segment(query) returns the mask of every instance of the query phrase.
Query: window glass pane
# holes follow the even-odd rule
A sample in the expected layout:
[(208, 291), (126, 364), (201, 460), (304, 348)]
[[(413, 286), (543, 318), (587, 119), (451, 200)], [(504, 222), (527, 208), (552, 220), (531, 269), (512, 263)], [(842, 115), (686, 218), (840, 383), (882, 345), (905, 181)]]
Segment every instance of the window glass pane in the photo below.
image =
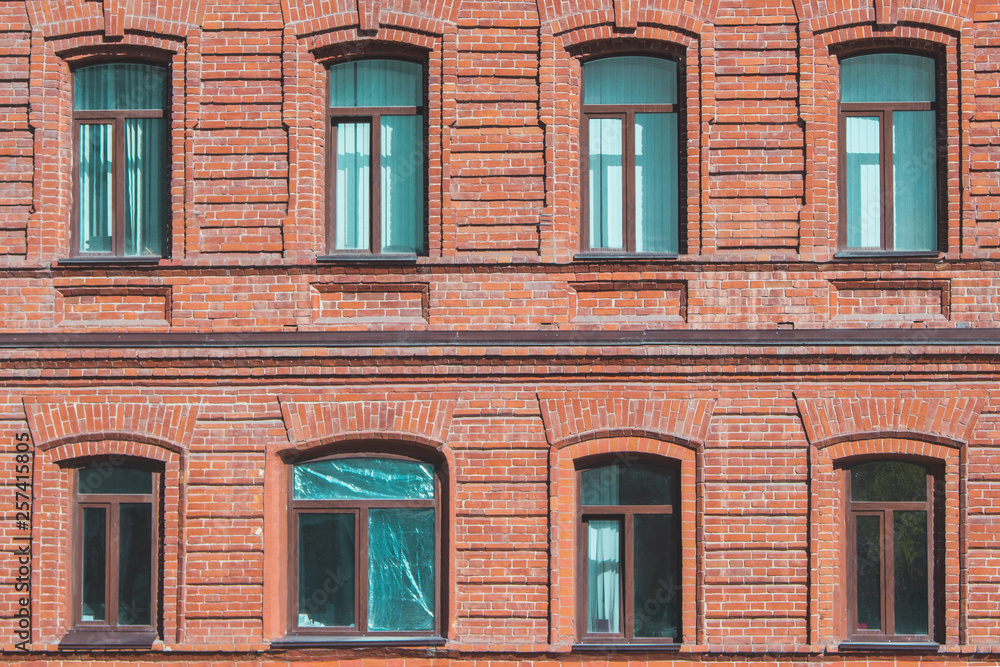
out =
[(623, 223), (624, 203), (624, 187), (622, 121), (616, 118), (590, 118), (588, 131), (589, 153), (589, 224), (590, 246), (594, 248), (624, 249)]
[(634, 587), (633, 611), (634, 637), (679, 638), (680, 608), (680, 545), (677, 527), (677, 516), (672, 515), (634, 515)]
[(298, 513), (298, 627), (354, 627), (355, 621), (355, 514)]
[(148, 494), (152, 493), (153, 472), (124, 467), (110, 460), (102, 460), (83, 468), (78, 471), (78, 494)]
[(371, 509), (369, 513), (369, 582), (368, 625), (370, 630), (381, 631), (430, 631), (434, 629), (435, 542), (434, 509)]
[(846, 118), (846, 165), (847, 245), (854, 248), (881, 247), (881, 208), (882, 202), (880, 156), (880, 117), (857, 117), (851, 116)]
[(112, 252), (113, 198), (113, 147), (112, 124), (80, 124), (79, 129), (79, 143), (78, 158), (79, 179), (78, 198), (80, 252)]
[(677, 96), (676, 63), (667, 59), (639, 56), (626, 56), (606, 58), (588, 62), (583, 65), (584, 91), (584, 104), (676, 104)]
[(841, 63), (841, 101), (849, 103), (856, 102), (929, 102), (935, 100), (935, 63), (932, 58), (900, 53), (881, 53), (846, 58)]
[(83, 514), (82, 572), (81, 621), (105, 621), (106, 549), (107, 538), (106, 525), (107, 518), (105, 509), (98, 507), (84, 507)]
[(162, 66), (138, 63), (106, 63), (78, 68), (74, 73), (74, 102), (76, 110), (124, 110), (147, 109), (165, 110), (167, 105), (167, 69)]
[(621, 583), (620, 539), (620, 522), (615, 520), (590, 520), (587, 525), (588, 571), (588, 608), (587, 631), (591, 633), (620, 633)]
[(294, 498), (298, 500), (434, 500), (434, 469), (430, 464), (398, 459), (360, 458), (341, 458), (313, 462), (297, 465), (294, 472)]
[(937, 246), (937, 156), (935, 134), (935, 111), (893, 111), (894, 248), (898, 250), (935, 250)]
[(922, 502), (926, 500), (926, 469), (920, 465), (899, 461), (877, 461), (856, 465), (851, 470), (851, 500), (858, 502)]
[(617, 461), (608, 465), (586, 470), (581, 473), (582, 505), (669, 505), (675, 502), (674, 495), (676, 487), (676, 472), (672, 469), (640, 461), (627, 461), (623, 463)]
[(148, 503), (121, 503), (119, 512), (118, 611), (118, 625), (151, 625), (152, 541), (152, 506)]
[(423, 191), (423, 116), (382, 116), (381, 129), (381, 238), (382, 252), (420, 253), (422, 249)]
[(125, 203), (126, 207), (125, 228), (125, 256), (156, 256), (162, 254), (167, 211), (167, 176), (166, 172), (167, 136), (167, 123), (165, 119), (126, 119), (125, 124)]
[(371, 127), (369, 123), (339, 123), (337, 127), (336, 206), (336, 249), (341, 250), (369, 249), (369, 243), (371, 206), (370, 201), (370, 163)]
[(635, 117), (635, 204), (636, 252), (678, 252), (678, 180), (677, 114), (653, 114), (637, 113)]
[(894, 608), (895, 635), (925, 635), (929, 633), (928, 566), (928, 546), (927, 515), (925, 511), (897, 511), (893, 513)]
[(418, 107), (422, 106), (422, 66), (417, 63), (394, 60), (369, 59), (340, 63), (330, 67), (330, 107), (376, 107), (397, 106)]
[(881, 518), (875, 515), (857, 515), (855, 519), (856, 529), (857, 615), (857, 630), (881, 630), (881, 532), (880, 528)]

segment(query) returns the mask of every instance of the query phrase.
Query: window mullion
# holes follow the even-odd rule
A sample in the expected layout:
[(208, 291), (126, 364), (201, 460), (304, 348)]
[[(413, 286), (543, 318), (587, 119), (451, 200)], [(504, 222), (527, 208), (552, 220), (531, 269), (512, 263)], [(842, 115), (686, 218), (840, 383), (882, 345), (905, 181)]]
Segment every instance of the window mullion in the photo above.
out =
[(894, 511), (890, 509), (885, 509), (882, 529), (883, 549), (883, 606), (884, 610), (883, 615), (884, 632), (888, 636), (895, 636), (894, 601), (895, 584), (894, 551), (893, 529), (894, 523)]
[(620, 575), (622, 579), (622, 630), (626, 639), (634, 639), (634, 611), (633, 606), (634, 594), (634, 513), (626, 511), (622, 519), (623, 523), (622, 538), (624, 542), (623, 557), (621, 561)]
[(119, 511), (120, 505), (117, 501), (108, 506), (108, 514), (106, 546), (106, 594), (106, 621), (109, 626), (118, 626), (118, 578), (119, 574), (118, 565), (120, 549), (119, 536)]
[(125, 120), (124, 115), (117, 115), (113, 122), (113, 195), (114, 201), (112, 231), (112, 253), (117, 256), (123, 255), (125, 246), (125, 214), (126, 210), (125, 201), (125, 155)]
[(894, 153), (892, 120), (892, 108), (887, 108), (880, 113), (881, 121), (881, 142), (880, 159), (882, 175), (882, 220), (883, 248), (887, 250), (894, 250), (894, 208), (893, 157)]
[(356, 583), (356, 590), (355, 615), (358, 631), (364, 634), (368, 632), (368, 625), (369, 575), (370, 571), (369, 558), (368, 528), (369, 524), (369, 508), (363, 504), (357, 513), (358, 526), (355, 531), (358, 537), (357, 554), (355, 565), (356, 573), (355, 579)]
[(625, 208), (623, 222), (624, 245), (628, 252), (635, 252), (636, 247), (635, 236), (636, 213), (635, 208), (636, 203), (635, 180), (635, 110), (630, 108), (625, 112), (623, 134), (624, 187), (623, 198)]
[(381, 198), (382, 185), (381, 178), (381, 113), (376, 113), (371, 116), (371, 129), (370, 133), (371, 141), (370, 153), (371, 157), (370, 177), (371, 197), (370, 231), (371, 235), (370, 246), (370, 253), (381, 253), (382, 249), (381, 242), (382, 236), (381, 229), (382, 225)]

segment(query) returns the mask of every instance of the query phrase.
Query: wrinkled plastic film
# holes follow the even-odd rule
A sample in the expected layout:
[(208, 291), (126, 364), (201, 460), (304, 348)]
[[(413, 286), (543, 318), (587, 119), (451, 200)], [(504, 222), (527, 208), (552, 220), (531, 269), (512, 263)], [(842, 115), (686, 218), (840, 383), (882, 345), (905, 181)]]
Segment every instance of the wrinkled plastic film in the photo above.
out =
[(435, 530), (433, 509), (372, 509), (369, 514), (369, 579), (368, 624), (371, 631), (432, 631), (434, 627), (434, 540)]
[(434, 472), (431, 464), (395, 459), (356, 458), (317, 461), (296, 466), (294, 474), (294, 499), (299, 500), (434, 500)]

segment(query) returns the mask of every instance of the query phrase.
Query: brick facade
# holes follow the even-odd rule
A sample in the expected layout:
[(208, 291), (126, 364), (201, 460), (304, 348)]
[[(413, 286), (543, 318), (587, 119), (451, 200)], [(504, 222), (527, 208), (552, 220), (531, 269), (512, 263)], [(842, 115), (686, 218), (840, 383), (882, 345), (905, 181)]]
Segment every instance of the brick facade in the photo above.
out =
[[(989, 0), (654, 0), (0, 0), (0, 476), (0, 661), (185, 663), (566, 664), (992, 664), (1000, 658), (1000, 89), (1000, 5)], [(290, 465), (318, 455), (387, 449), (437, 460), (441, 485), (441, 642), (432, 646), (282, 646), (291, 618), (289, 510)], [(849, 257), (838, 253), (838, 57), (858, 47), (917, 49), (939, 59), (943, 212), (938, 253)], [(681, 72), (681, 251), (677, 257), (581, 256), (581, 62), (616, 53), (670, 54)], [(418, 59), (426, 73), (425, 253), (415, 259), (356, 261), (326, 258), (327, 67), (348, 57), (397, 55)], [(169, 65), (169, 253), (157, 262), (82, 262), (71, 258), (73, 68), (97, 58), (155, 58)], [(657, 457), (677, 463), (680, 483), (681, 642), (669, 649), (579, 646), (578, 465), (600, 455)], [(843, 463), (869, 456), (904, 457), (936, 467), (943, 488), (938, 646), (915, 653), (900, 645), (851, 651), (845, 640)], [(72, 625), (73, 529), (71, 463), (89, 458), (137, 457), (160, 466), (159, 638), (149, 650), (71, 651), (58, 646)], [(29, 434), (34, 452), (30, 532), (15, 522), (19, 434)], [(20, 551), (30, 534), (30, 654), (18, 650)]]

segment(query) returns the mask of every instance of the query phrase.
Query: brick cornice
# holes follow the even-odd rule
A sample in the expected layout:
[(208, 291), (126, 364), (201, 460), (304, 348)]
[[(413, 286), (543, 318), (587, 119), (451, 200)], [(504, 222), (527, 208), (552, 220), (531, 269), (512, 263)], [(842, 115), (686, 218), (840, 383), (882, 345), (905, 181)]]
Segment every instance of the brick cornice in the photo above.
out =
[(944, 444), (963, 445), (969, 442), (980, 413), (986, 402), (986, 395), (969, 395), (945, 398), (881, 397), (853, 397), (845, 398), (804, 395), (796, 391), (796, 400), (808, 439), (815, 447), (824, 447), (847, 440), (893, 437), (900, 438), (913, 438)]
[(133, 401), (117, 399), (113, 402), (103, 398), (58, 397), (54, 398), (29, 398), (24, 400), (24, 408), (31, 435), (36, 447), (46, 449), (69, 443), (102, 440), (119, 440), (154, 444), (175, 451), (181, 451), (189, 446), (198, 411), (197, 403), (170, 404), (147, 402), (140, 398)]
[(706, 397), (690, 398), (672, 398), (649, 396), (627, 396), (620, 392), (607, 391), (603, 396), (596, 392), (576, 393), (539, 393), (538, 398), (547, 440), (552, 447), (557, 448), (595, 438), (639, 436), (671, 441), (696, 448), (705, 442), (709, 423), (714, 410), (715, 399)]
[(415, 442), (437, 448), (446, 442), (456, 402), (450, 399), (402, 400), (338, 401), (332, 397), (327, 400), (307, 399), (291, 396), (281, 396), (280, 401), (282, 415), (289, 439), (295, 449), (306, 449), (315, 446), (350, 440), (394, 440)]

